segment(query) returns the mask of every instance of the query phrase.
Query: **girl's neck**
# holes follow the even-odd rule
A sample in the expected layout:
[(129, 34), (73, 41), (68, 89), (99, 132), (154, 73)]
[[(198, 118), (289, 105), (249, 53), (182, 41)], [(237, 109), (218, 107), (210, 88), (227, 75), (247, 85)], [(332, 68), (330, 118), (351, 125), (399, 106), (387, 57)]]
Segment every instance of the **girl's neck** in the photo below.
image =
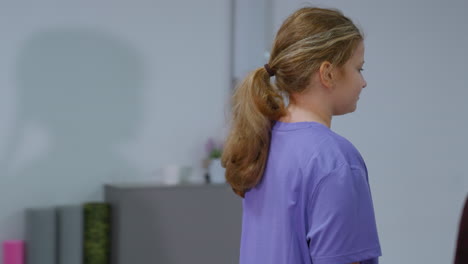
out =
[(332, 115), (327, 114), (323, 111), (319, 111), (318, 109), (306, 109), (302, 107), (293, 104), (289, 104), (287, 108), (287, 112), (285, 116), (282, 117), (278, 120), (281, 122), (291, 123), (300, 122), (317, 122), (322, 124), (331, 129), (331, 125)]

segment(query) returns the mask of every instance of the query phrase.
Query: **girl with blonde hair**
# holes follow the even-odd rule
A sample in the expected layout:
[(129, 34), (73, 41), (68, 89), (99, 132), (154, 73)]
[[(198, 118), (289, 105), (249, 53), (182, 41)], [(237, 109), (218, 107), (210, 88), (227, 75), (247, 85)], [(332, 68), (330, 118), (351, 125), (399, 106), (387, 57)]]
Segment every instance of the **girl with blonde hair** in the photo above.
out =
[(240, 264), (344, 264), (355, 263), (376, 264), (381, 254), (366, 166), (359, 152), (349, 141), (331, 130), (332, 116), (354, 112), (362, 89), (367, 85), (361, 73), (364, 62), (364, 47), (362, 34), (352, 21), (337, 10), (307, 7), (297, 10), (284, 21), (275, 38), (268, 64), (251, 72), (237, 88), (233, 96), (232, 127), (226, 142), (222, 158), (223, 165), (226, 169), (226, 179), (236, 193), (243, 198), (243, 212)]

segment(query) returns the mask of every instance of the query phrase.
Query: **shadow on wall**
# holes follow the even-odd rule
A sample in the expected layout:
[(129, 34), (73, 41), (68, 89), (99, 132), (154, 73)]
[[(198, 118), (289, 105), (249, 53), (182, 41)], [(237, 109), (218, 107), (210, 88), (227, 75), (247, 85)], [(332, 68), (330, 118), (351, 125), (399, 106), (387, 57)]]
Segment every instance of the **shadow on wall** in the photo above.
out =
[(81, 29), (59, 29), (39, 33), (27, 40), (17, 59), (17, 68), (18, 114), (6, 155), (11, 160), (5, 164), (12, 164), (9, 170), (12, 175), (12, 191), (27, 187), (27, 198), (22, 206), (27, 207), (66, 203), (77, 203), (87, 200), (102, 200), (101, 184), (112, 178), (114, 173), (130, 174), (134, 172), (118, 154), (115, 147), (134, 138), (135, 128), (142, 115), (141, 102), (143, 75), (143, 66), (142, 59), (134, 48), (120, 39), (105, 33)]

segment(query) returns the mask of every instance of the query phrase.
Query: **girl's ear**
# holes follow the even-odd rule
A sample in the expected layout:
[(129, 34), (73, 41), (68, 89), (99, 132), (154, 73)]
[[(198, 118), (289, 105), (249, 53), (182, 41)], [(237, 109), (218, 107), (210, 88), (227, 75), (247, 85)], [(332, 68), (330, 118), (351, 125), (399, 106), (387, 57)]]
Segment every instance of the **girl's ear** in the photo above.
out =
[(319, 77), (321, 84), (325, 87), (329, 89), (333, 89), (335, 78), (336, 77), (335, 74), (333, 65), (329, 62), (328, 61), (324, 61), (321, 65), (319, 69)]

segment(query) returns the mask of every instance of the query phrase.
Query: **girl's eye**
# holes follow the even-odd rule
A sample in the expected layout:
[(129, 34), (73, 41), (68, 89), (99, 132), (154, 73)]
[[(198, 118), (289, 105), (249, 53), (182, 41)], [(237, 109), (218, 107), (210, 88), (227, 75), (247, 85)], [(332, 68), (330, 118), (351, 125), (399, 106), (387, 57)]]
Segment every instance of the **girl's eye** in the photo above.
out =
[(359, 71), (360, 72), (364, 71), (364, 69), (362, 68), (360, 68)]

